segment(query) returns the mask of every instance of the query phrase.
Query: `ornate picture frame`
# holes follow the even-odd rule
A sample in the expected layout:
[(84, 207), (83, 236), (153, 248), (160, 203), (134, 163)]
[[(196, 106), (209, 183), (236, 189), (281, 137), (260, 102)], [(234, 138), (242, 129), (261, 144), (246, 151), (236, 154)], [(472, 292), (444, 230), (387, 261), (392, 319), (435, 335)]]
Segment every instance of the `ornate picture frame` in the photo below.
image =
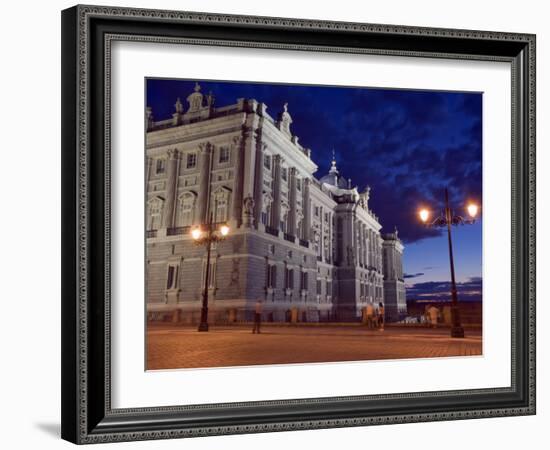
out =
[[(529, 34), (425, 28), (388, 25), (118, 8), (81, 5), (62, 11), (62, 438), (78, 444), (338, 427), (535, 414), (535, 36)], [(291, 399), (113, 409), (111, 399), (113, 362), (111, 352), (111, 286), (111, 165), (111, 45), (117, 41), (128, 41), (216, 46), (394, 56), (506, 62), (511, 66), (512, 205), (511, 362), (510, 386), (476, 389)]]

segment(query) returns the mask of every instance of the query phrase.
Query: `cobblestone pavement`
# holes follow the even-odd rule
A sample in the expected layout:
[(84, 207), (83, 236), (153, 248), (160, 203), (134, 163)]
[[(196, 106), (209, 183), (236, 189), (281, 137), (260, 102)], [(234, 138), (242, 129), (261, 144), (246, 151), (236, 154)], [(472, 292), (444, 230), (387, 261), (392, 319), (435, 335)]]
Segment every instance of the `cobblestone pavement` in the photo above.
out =
[(465, 329), (465, 339), (450, 339), (448, 329), (407, 328), (387, 327), (383, 332), (356, 326), (289, 326), (263, 325), (261, 334), (251, 334), (251, 327), (237, 326), (211, 326), (210, 332), (197, 332), (195, 327), (164, 324), (148, 325), (147, 340), (147, 366), (148, 370), (159, 369), (242, 366), (250, 365), (392, 359), (482, 355), (481, 329)]

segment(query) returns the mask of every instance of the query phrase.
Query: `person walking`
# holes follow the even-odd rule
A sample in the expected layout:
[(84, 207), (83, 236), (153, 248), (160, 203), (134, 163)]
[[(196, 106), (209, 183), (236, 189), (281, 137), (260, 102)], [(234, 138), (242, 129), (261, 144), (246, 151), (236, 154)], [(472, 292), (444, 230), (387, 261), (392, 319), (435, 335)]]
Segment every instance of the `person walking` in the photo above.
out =
[(261, 333), (260, 329), (261, 323), (262, 307), (262, 303), (261, 299), (258, 299), (255, 305), (254, 320), (254, 324), (252, 332), (253, 334), (257, 333), (259, 334)]
[(428, 317), (432, 328), (437, 328), (439, 314), (439, 310), (436, 306), (430, 305), (427, 310)]
[(366, 316), (367, 328), (370, 328), (368, 329), (374, 328), (374, 308), (372, 304), (373, 303), (368, 303), (366, 307)]
[(379, 331), (384, 331), (384, 327), (385, 311), (383, 303), (380, 302), (379, 304), (378, 315), (378, 323)]

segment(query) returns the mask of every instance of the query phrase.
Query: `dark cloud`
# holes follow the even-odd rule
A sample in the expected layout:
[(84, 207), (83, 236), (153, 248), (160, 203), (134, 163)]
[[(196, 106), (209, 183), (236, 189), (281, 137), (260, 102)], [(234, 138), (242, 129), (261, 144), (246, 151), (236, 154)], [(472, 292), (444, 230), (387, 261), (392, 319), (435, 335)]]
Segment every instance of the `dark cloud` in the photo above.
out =
[[(478, 93), (444, 92), (363, 88), (342, 88), (244, 83), (201, 82), (204, 92), (212, 91), (216, 96), (216, 105), (221, 106), (235, 102), (238, 97), (254, 98), (268, 105), (268, 113), (275, 118), (286, 101), (293, 119), (292, 130), (300, 139), (301, 144), (312, 149), (312, 157), (319, 167), (317, 178), (322, 176), (329, 170), (333, 147), (336, 151), (338, 166), (342, 174), (362, 191), (368, 184), (371, 188), (370, 208), (378, 215), (385, 230), (392, 230), (396, 225), (403, 242), (408, 243), (439, 235), (441, 231), (421, 226), (416, 213), (421, 205), (439, 210), (443, 205), (445, 187), (449, 187), (451, 201), (455, 209), (462, 209), (467, 199), (481, 202), (482, 184), (481, 150), (482, 136), (482, 95)], [(184, 99), (193, 91), (194, 81), (147, 80), (147, 104), (152, 107), (156, 120), (171, 117), (176, 97)]]
[[(408, 301), (448, 301), (452, 298), (450, 294), (451, 288), (451, 283), (444, 281), (441, 282), (429, 281), (408, 285), (407, 286), (406, 296)], [(468, 280), (457, 284), (457, 288), (459, 301), (481, 301), (482, 297), (482, 281), (480, 277), (473, 277)]]
[(424, 273), (407, 274), (405, 273), (403, 277), (405, 279), (415, 278), (424, 275)]

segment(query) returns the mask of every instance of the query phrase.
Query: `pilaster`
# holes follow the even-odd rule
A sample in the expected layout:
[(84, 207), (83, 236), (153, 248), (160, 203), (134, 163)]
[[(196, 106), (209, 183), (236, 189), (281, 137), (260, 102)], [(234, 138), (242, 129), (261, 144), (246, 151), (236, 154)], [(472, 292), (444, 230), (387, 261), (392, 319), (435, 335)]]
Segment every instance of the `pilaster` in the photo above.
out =
[(280, 222), (281, 198), (281, 169), (282, 157), (279, 155), (274, 155), (273, 160), (273, 198), (271, 219), (270, 226), (275, 229), (279, 229)]
[(163, 218), (163, 228), (167, 229), (173, 227), (174, 223), (177, 187), (179, 167), (179, 152), (175, 149), (168, 151), (167, 166), (166, 197)]
[(234, 168), (235, 168), (232, 211), (231, 218), (233, 227), (238, 228), (242, 223), (243, 189), (243, 178), (244, 159), (243, 155), (244, 151), (243, 140), (242, 136), (238, 136), (233, 139)]
[(243, 152), (244, 159), (243, 166), (243, 203), (242, 218), (243, 226), (253, 226), (254, 200), (255, 177), (256, 161), (256, 135), (255, 131), (256, 125), (256, 115), (249, 115), (249, 124), (243, 128), (244, 147)]
[[(261, 214), (263, 206), (263, 183), (264, 173), (263, 164), (264, 152), (267, 146), (261, 139), (261, 125), (257, 134), (255, 169), (254, 203), (254, 222), (257, 229), (261, 223)], [(261, 118), (260, 124), (264, 121)]]
[(303, 182), (303, 202), (302, 200), (303, 208), (303, 234), (301, 238), (306, 241), (310, 241), (311, 219), (311, 215), (310, 192), (310, 185), (311, 181), (309, 178), (305, 178)]
[(204, 143), (199, 146), (200, 171), (198, 201), (198, 213), (197, 222), (202, 223), (206, 223), (208, 220), (207, 216), (209, 207), (211, 169), (212, 151), (212, 145), (209, 143)]
[(287, 228), (289, 235), (296, 236), (296, 219), (297, 195), (296, 168), (292, 167), (289, 171), (289, 180), (290, 184), (289, 195), (289, 211), (287, 220), (288, 220)]

